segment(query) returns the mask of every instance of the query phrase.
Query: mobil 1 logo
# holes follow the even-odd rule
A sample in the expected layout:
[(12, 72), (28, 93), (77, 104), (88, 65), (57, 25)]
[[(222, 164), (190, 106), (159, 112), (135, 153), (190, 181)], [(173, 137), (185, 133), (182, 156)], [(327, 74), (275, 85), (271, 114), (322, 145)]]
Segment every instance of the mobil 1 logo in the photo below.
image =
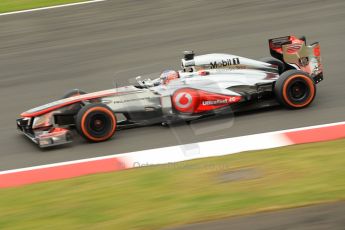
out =
[(224, 67), (228, 67), (234, 65), (238, 65), (240, 64), (240, 60), (237, 56), (236, 58), (229, 59), (218, 61), (220, 62), (214, 61), (215, 62), (210, 62), (210, 65), (211, 69), (219, 68)]

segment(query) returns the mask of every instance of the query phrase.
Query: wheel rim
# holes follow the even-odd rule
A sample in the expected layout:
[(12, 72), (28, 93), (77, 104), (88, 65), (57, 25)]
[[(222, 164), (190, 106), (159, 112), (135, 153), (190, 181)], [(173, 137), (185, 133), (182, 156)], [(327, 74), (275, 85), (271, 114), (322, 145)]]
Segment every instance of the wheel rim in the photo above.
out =
[(98, 112), (94, 112), (90, 114), (89, 115), (87, 119), (88, 123), (88, 128), (91, 135), (95, 137), (101, 137), (107, 134), (111, 129), (112, 124), (111, 119), (110, 117), (106, 115)]
[(309, 96), (310, 92), (308, 85), (303, 81), (299, 80), (297, 80), (293, 82), (292, 81), (289, 87), (289, 95), (293, 101), (298, 102), (304, 101)]
[(90, 118), (90, 128), (93, 132), (100, 133), (104, 132), (105, 129), (109, 123), (109, 119), (107, 119), (104, 115), (98, 114), (97, 114)]

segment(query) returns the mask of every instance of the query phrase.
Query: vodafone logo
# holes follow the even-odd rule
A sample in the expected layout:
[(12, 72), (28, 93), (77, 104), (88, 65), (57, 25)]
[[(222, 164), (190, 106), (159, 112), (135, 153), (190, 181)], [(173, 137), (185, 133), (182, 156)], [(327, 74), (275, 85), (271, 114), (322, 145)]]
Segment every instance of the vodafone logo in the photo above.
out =
[(192, 104), (193, 98), (190, 93), (185, 92), (181, 92), (177, 94), (175, 98), (175, 105), (180, 108), (184, 108), (183, 109), (187, 108)]
[(174, 107), (177, 111), (185, 113), (194, 113), (195, 108), (198, 106), (200, 100), (199, 97), (198, 91), (194, 89), (189, 88), (185, 88), (183, 89), (178, 90), (173, 94), (172, 101)]
[(235, 103), (241, 100), (241, 96), (234, 96), (219, 94), (211, 92), (204, 91), (199, 89), (187, 88), (176, 90), (172, 97), (172, 103), (175, 109), (179, 112), (190, 114), (206, 112), (210, 111), (227, 106), (233, 103)]

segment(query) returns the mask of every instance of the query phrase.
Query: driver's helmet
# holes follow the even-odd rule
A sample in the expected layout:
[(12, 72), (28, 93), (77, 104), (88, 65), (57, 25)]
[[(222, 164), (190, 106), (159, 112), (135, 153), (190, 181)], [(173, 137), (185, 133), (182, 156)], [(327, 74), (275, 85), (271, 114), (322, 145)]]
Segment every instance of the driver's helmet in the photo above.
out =
[(173, 70), (165, 70), (165, 72), (164, 70), (160, 76), (161, 82), (161, 83), (165, 85), (169, 83), (171, 81), (179, 78), (180, 77), (178, 72)]

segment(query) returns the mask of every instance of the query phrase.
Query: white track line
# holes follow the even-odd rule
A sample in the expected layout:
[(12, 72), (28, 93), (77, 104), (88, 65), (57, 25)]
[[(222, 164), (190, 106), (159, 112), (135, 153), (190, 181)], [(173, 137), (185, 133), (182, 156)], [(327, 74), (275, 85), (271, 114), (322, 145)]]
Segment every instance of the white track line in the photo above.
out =
[(80, 2), (72, 3), (59, 5), (46, 7), (43, 7), (32, 9), (17, 11), (10, 12), (4, 13), (0, 13), (0, 16), (12, 15), (14, 14), (27, 13), (32, 12), (45, 10), (59, 8), (71, 6), (81, 5), (93, 3), (102, 2), (107, 1), (108, 0), (88, 0), (90, 1)]

